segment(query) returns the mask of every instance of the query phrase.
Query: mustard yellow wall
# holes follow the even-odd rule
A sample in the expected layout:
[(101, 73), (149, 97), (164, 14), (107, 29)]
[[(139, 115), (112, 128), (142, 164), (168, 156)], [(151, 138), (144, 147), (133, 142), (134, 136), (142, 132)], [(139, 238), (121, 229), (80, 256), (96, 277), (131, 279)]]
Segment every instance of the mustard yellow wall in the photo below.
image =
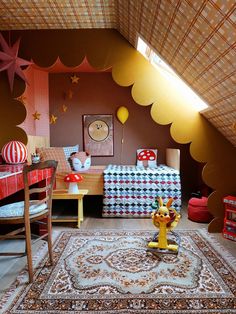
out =
[[(215, 218), (209, 225), (209, 232), (218, 232), (222, 231), (224, 211), (222, 197), (229, 194), (236, 194), (236, 149), (201, 115), (192, 108), (185, 98), (180, 95), (178, 90), (162, 76), (117, 32), (113, 30), (66, 30), (54, 31), (46, 30), (44, 31), (16, 31), (11, 34), (12, 42), (21, 36), (20, 56), (28, 60), (32, 59), (38, 66), (45, 67), (52, 65), (59, 55), (62, 62), (67, 66), (75, 66), (80, 64), (86, 54), (89, 63), (95, 68), (100, 69), (112, 68), (112, 75), (116, 83), (122, 86), (132, 85), (132, 96), (137, 103), (144, 106), (151, 105), (151, 117), (159, 124), (171, 124), (171, 134), (174, 140), (179, 143), (190, 143), (190, 153), (195, 160), (206, 163), (203, 172), (203, 181), (215, 190), (209, 197), (209, 209)], [(1, 74), (0, 79), (1, 137), (0, 146), (10, 139), (17, 139), (27, 142), (26, 134), (16, 126), (23, 121), (26, 113), (23, 104), (13, 99), (24, 91), (24, 85), (20, 79), (15, 80), (13, 95), (9, 92), (9, 86), (6, 81), (6, 75)]]

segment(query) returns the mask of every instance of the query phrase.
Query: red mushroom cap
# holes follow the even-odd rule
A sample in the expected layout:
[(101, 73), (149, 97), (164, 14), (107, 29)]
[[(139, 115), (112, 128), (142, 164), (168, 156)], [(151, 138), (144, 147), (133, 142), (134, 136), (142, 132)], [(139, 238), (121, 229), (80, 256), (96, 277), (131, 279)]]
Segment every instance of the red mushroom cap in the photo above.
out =
[(65, 179), (64, 177), (64, 182), (79, 182), (83, 180), (83, 177), (79, 174), (69, 173), (71, 174), (66, 175)]
[(152, 150), (148, 150), (148, 149), (146, 150), (142, 150), (138, 155), (138, 160), (151, 160), (149, 161), (155, 160), (156, 156), (154, 152)]

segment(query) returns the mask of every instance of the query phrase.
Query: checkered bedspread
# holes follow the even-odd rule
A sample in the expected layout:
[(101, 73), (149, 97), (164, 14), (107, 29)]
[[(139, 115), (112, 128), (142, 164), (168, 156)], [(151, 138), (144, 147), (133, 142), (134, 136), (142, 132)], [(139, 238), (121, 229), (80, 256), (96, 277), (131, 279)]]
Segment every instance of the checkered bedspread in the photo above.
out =
[(159, 195), (163, 198), (165, 204), (171, 196), (174, 200), (172, 206), (178, 211), (180, 211), (181, 205), (181, 190), (180, 175), (178, 171), (165, 165), (159, 165), (156, 169), (146, 168), (142, 168), (135, 166), (108, 165), (108, 166), (104, 171), (104, 187), (103, 210), (102, 217), (150, 217), (152, 210), (151, 205)]

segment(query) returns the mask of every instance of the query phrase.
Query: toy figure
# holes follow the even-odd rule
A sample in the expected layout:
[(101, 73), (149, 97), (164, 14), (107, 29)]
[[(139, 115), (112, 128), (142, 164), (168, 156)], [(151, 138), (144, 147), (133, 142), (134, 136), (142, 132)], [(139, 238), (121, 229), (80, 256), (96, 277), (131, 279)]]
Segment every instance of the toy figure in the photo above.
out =
[[(174, 244), (168, 243), (167, 237), (167, 233), (176, 227), (180, 219), (180, 215), (175, 209), (170, 207), (174, 199), (170, 198), (167, 203), (164, 207), (163, 201), (161, 197), (160, 196), (158, 200), (159, 204), (159, 208), (157, 208), (155, 212), (152, 213), (152, 220), (155, 227), (159, 228), (159, 235), (158, 233), (156, 237), (154, 237), (153, 241), (148, 243), (148, 247), (150, 248), (157, 249), (159, 253), (160, 252), (164, 252), (162, 250), (168, 251), (172, 251), (177, 252), (178, 250), (178, 246), (175, 242)], [(155, 208), (155, 204), (151, 206)]]

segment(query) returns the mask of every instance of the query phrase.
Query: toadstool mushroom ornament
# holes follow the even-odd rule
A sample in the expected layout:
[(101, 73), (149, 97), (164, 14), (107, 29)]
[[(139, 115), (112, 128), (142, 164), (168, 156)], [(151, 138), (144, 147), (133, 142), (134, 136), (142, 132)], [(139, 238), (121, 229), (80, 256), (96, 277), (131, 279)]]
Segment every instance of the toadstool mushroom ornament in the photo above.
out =
[(156, 166), (157, 154), (157, 150), (151, 149), (141, 149), (137, 151), (137, 166), (140, 167), (146, 167), (155, 168)]
[(64, 182), (68, 182), (69, 184), (68, 193), (71, 194), (75, 194), (79, 193), (78, 184), (79, 181), (80, 183), (83, 179), (83, 177), (79, 174), (75, 173), (71, 173), (69, 174), (64, 178)]

